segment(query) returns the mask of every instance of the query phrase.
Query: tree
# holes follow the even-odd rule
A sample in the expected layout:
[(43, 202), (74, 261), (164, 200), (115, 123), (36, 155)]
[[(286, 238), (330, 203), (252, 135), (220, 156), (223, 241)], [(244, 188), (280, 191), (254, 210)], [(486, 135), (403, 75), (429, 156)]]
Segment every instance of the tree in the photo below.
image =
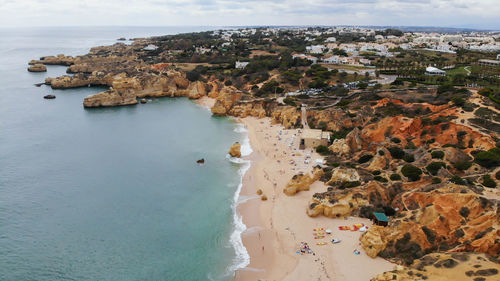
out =
[(493, 148), (487, 151), (482, 151), (476, 154), (475, 157), (474, 161), (480, 165), (487, 168), (491, 168), (500, 165), (500, 148)]
[(415, 181), (419, 180), (422, 173), (421, 169), (415, 166), (410, 164), (407, 164), (403, 166), (401, 170), (402, 174), (406, 177), (411, 181)]

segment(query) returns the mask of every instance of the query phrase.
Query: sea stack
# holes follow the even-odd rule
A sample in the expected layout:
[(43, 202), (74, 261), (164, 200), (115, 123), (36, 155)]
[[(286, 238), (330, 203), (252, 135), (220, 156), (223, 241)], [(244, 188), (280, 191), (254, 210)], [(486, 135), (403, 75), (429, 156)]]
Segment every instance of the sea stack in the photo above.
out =
[(239, 142), (235, 142), (231, 147), (229, 151), (230, 156), (239, 158), (240, 156), (241, 158), (241, 144)]
[(50, 95), (46, 95), (45, 94), (44, 99), (54, 99), (57, 97), (55, 95), (49, 94)]
[(30, 72), (45, 72), (47, 71), (47, 67), (45, 65), (41, 64), (33, 64), (35, 65), (30, 65), (27, 70)]

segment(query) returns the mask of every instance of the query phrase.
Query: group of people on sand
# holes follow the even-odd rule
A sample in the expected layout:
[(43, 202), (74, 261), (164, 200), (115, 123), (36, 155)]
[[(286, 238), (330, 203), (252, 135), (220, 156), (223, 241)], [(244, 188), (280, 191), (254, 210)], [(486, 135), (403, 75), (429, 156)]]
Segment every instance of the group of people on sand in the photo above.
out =
[(308, 254), (312, 254), (315, 255), (315, 253), (310, 249), (309, 245), (305, 242), (301, 242), (300, 247), (300, 254), (302, 255), (306, 253)]

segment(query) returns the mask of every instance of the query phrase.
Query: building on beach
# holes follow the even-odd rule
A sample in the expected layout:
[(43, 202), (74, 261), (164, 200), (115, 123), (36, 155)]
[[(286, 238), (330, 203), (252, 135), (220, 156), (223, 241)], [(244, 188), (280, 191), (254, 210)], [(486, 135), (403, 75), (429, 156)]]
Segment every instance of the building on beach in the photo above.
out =
[(317, 129), (303, 129), (301, 136), (299, 149), (304, 149), (315, 148), (320, 145), (328, 146), (330, 139), (330, 133), (328, 132)]
[(387, 226), (390, 220), (389, 219), (384, 213), (373, 212), (372, 215), (372, 219), (374, 224), (376, 225), (383, 226)]

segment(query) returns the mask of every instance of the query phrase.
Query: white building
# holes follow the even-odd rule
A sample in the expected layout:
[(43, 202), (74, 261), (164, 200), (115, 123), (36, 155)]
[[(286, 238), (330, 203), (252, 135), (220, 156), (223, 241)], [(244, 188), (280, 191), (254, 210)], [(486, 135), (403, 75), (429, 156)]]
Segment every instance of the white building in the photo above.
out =
[(143, 48), (143, 50), (148, 51), (153, 51), (159, 48), (155, 45), (151, 44), (147, 45), (147, 46)]
[(446, 72), (437, 68), (431, 66), (427, 66), (425, 74), (427, 75), (436, 76), (445, 76), (446, 74)]
[(306, 46), (306, 51), (313, 54), (319, 54), (323, 53), (323, 52), (326, 47), (323, 45), (314, 45), (312, 46)]
[(336, 38), (334, 37), (329, 37), (324, 41), (329, 43), (336, 42)]
[(314, 64), (316, 64), (318, 62), (318, 58), (314, 57), (315, 56), (310, 56), (303, 54), (293, 54), (292, 57), (293, 59), (297, 58), (306, 59), (310, 61)]
[(235, 68), (238, 69), (242, 69), (246, 67), (249, 63), (250, 62), (244, 62), (236, 61), (235, 64)]
[(325, 63), (334, 64), (339, 64), (339, 56), (330, 56), (330, 57), (323, 59), (324, 64)]

